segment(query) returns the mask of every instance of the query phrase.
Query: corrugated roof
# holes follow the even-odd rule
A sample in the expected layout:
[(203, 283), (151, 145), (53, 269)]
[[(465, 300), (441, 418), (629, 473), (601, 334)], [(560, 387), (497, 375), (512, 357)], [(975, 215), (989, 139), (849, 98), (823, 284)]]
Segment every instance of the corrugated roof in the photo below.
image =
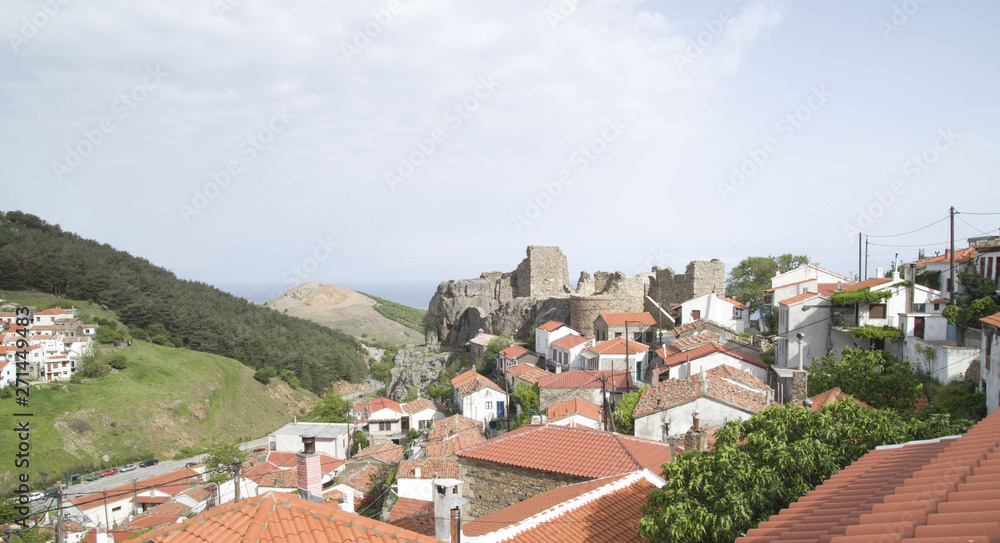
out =
[(480, 541), (497, 541), (522, 543), (537, 542), (557, 542), (572, 543), (595, 542), (638, 542), (638, 527), (647, 494), (663, 483), (652, 484), (645, 473), (640, 471), (565, 486), (548, 491), (463, 525), (463, 534), (470, 536), (487, 536)]
[(853, 543), (872, 541), (983, 542), (1000, 541), (1000, 446), (1000, 413), (994, 411), (964, 435), (876, 448), (795, 502), (736, 541), (759, 543), (802, 540)]
[(575, 425), (571, 427), (545, 424), (525, 426), (458, 453), (459, 458), (471, 458), (524, 468), (582, 477), (597, 478), (643, 469), (661, 470), (663, 464), (670, 461), (670, 448), (668, 444), (626, 435), (585, 428)]
[(319, 541), (360, 543), (436, 543), (440, 540), (355, 514), (342, 511), (334, 505), (315, 503), (290, 494), (268, 492), (259, 496), (218, 506), (181, 523), (168, 526), (143, 535), (136, 541), (153, 541), (167, 543), (311, 543)]
[(648, 312), (609, 312), (600, 314), (600, 318), (603, 318), (605, 322), (608, 326), (625, 326), (627, 321), (629, 325), (654, 326), (657, 324), (655, 318)]

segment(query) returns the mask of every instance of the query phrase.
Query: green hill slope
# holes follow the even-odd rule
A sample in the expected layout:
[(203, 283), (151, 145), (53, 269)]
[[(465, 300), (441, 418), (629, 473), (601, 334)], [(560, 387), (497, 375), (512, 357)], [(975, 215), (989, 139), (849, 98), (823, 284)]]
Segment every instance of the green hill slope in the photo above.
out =
[(367, 368), (357, 341), (341, 332), (248, 302), (206, 284), (178, 279), (174, 274), (143, 259), (67, 232), (32, 215), (14, 211), (0, 214), (0, 289), (35, 290), (59, 296), (93, 301), (114, 311), (135, 337), (148, 336), (163, 344), (167, 343), (233, 358), (253, 368), (269, 365), (279, 370), (289, 369), (295, 372), (303, 387), (319, 393), (339, 380), (362, 382), (367, 375)]
[[(237, 361), (220, 356), (137, 341), (121, 350), (128, 358), (128, 367), (102, 379), (77, 383), (53, 383), (31, 387), (29, 410), (33, 415), (31, 441), (32, 451), (30, 473), (33, 486), (39, 488), (42, 482), (65, 478), (66, 474), (86, 472), (102, 465), (101, 456), (109, 455), (108, 467), (152, 457), (168, 458), (217, 443), (261, 437), (308, 410), (318, 399), (303, 388), (294, 390), (275, 379), (266, 387), (253, 379), (253, 371)], [(14, 462), (7, 462), (0, 470), (0, 494), (7, 494), (14, 486)], [(14, 459), (17, 447), (17, 439), (0, 439), (0, 456)], [(14, 398), (0, 399), (0, 412), (11, 413), (25, 408), (16, 406)]]

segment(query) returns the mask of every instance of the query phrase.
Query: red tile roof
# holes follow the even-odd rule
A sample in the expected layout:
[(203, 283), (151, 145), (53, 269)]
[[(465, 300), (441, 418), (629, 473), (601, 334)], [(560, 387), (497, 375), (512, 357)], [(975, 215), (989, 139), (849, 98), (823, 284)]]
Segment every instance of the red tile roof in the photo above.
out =
[(669, 379), (661, 382), (655, 386), (645, 389), (634, 410), (634, 417), (639, 417), (654, 413), (704, 397), (712, 398), (751, 413), (755, 413), (769, 406), (773, 391), (762, 381), (750, 374), (727, 365), (720, 365), (698, 374), (692, 375), (683, 379)]
[(608, 313), (601, 313), (600, 316), (608, 326), (625, 326), (627, 321), (629, 325), (655, 326), (657, 324), (655, 318), (648, 312), (610, 312)]
[(245, 471), (245, 476), (256, 483), (259, 487), (280, 488), (289, 488), (294, 489), (298, 487), (297, 469), (283, 469), (269, 462), (264, 462)]
[(984, 323), (995, 327), (1000, 328), (1000, 312), (980, 319), (979, 320)]
[(192, 510), (188, 506), (178, 502), (169, 502), (154, 507), (135, 517), (124, 525), (123, 528), (128, 529), (139, 529), (162, 525), (175, 523), (179, 518), (183, 517)]
[(445, 406), (426, 398), (418, 398), (418, 399), (401, 405), (404, 412), (408, 414), (413, 415), (427, 409), (433, 409), (444, 413), (446, 410)]
[(709, 319), (698, 319), (694, 321), (677, 326), (673, 330), (673, 334), (678, 337), (687, 332), (693, 330), (704, 330), (710, 325), (728, 332), (736, 336), (737, 332), (731, 328)]
[[(293, 469), (297, 468), (297, 453), (273, 451), (269, 451), (265, 461), (274, 465), (280, 468)], [(321, 470), (325, 473), (330, 473), (338, 469), (345, 464), (345, 461), (323, 453), (319, 453), (321, 461)]]
[(629, 355), (643, 353), (649, 350), (648, 346), (633, 340), (626, 341), (624, 337), (616, 337), (587, 348), (587, 350), (600, 354), (610, 355), (613, 354), (626, 354), (626, 344)]
[(366, 406), (369, 416), (380, 410), (387, 409), (399, 414), (403, 413), (401, 406), (397, 401), (384, 397), (379, 397), (368, 402)]
[(508, 369), (507, 372), (520, 379), (535, 384), (542, 378), (550, 375), (550, 373), (531, 364), (525, 363), (520, 363)]
[(434, 421), (427, 435), (428, 440), (438, 440), (469, 430), (476, 430), (482, 432), (483, 428), (483, 423), (474, 419), (458, 414), (440, 420)]
[(430, 537), (434, 537), (436, 530), (433, 507), (432, 509), (419, 512), (399, 519), (391, 524), (406, 530), (425, 535)]
[(709, 343), (686, 351), (677, 353), (664, 358), (664, 366), (669, 368), (716, 353), (720, 353), (740, 360), (761, 368), (766, 370), (767, 366), (760, 358), (737, 350), (731, 350), (720, 344), (716, 343)]
[[(436, 458), (425, 458), (421, 459), (407, 460), (401, 463), (396, 475), (397, 478), (419, 479), (446, 478), (457, 479), (459, 475), (458, 470), (458, 463), (456, 459)], [(420, 468), (420, 476), (416, 477), (416, 468)]]
[(864, 288), (875, 288), (893, 282), (893, 279), (885, 278), (870, 278), (866, 280), (843, 286), (843, 290), (855, 291)]
[(483, 429), (483, 424), (479, 421), (460, 415), (453, 416), (434, 422), (428, 434), (428, 442), (425, 448), (425, 457), (430, 458), (438, 458), (452, 455), (461, 450), (485, 442), (486, 438)]
[(453, 386), (462, 396), (466, 396), (475, 392), (483, 388), (491, 388), (500, 392), (505, 392), (498, 385), (486, 377), (479, 374), (474, 370), (470, 370), (460, 375), (455, 377), (451, 381)]
[(375, 446), (370, 446), (358, 452), (353, 458), (353, 460), (358, 460), (366, 458), (373, 458), (389, 464), (395, 465), (402, 461), (404, 457), (404, 448), (390, 441), (387, 441)]
[[(965, 262), (970, 260), (976, 256), (976, 250), (973, 246), (968, 248), (960, 249), (955, 251), (955, 262)], [(932, 256), (933, 257), (925, 257), (922, 261), (918, 261), (918, 263), (939, 263), (950, 262), (950, 254), (946, 251), (944, 254)]]
[(489, 342), (498, 337), (492, 334), (482, 333), (469, 340), (469, 342), (478, 345), (485, 347), (488, 346)]
[(876, 448), (838, 473), (788, 507), (753, 529), (737, 541), (758, 543), (799, 540), (828, 541), (832, 543), (853, 543), (867, 541), (987, 542), (1000, 540), (1000, 518), (997, 514), (1000, 494), (1000, 414), (995, 410), (964, 435)]
[(60, 308), (50, 308), (34, 314), (36, 315), (72, 315), (72, 311), (65, 310)]
[(784, 288), (789, 286), (793, 286), (810, 282), (817, 281), (817, 278), (811, 278), (795, 282), (784, 284), (774, 287), (765, 290), (764, 292), (773, 292), (779, 289)]
[(521, 543), (548, 542), (578, 543), (591, 542), (638, 542), (638, 527), (647, 494), (662, 485), (662, 480), (640, 471), (565, 486), (551, 490), (465, 524), (462, 531), (467, 536), (482, 536), (493, 532), (492, 540)]
[(403, 518), (429, 510), (433, 513), (434, 505), (432, 501), (420, 500), (409, 498), (399, 498), (393, 506), (390, 512), (389, 518), (389, 522), (393, 523)]
[(811, 411), (818, 412), (822, 406), (828, 403), (839, 401), (845, 399), (850, 399), (855, 403), (865, 408), (872, 409), (869, 405), (857, 399), (850, 395), (843, 393), (839, 387), (835, 387), (832, 389), (809, 398), (812, 402)]
[(837, 291), (838, 287), (843, 287), (843, 285), (836, 283), (819, 283), (817, 286), (818, 293), (824, 297), (828, 297)]
[(337, 484), (343, 484), (359, 491), (364, 494), (368, 494), (374, 486), (374, 478), (378, 475), (379, 467), (371, 464), (365, 464), (344, 473), (337, 479)]
[(680, 350), (675, 347), (671, 345), (666, 345), (654, 351), (656, 355), (662, 359), (666, 358), (668, 356), (681, 352)]
[(624, 388), (635, 385), (628, 371), (620, 370), (616, 371), (608, 370), (574, 370), (555, 374), (550, 374), (539, 380), (538, 386), (542, 388), (546, 387), (555, 388), (598, 388), (602, 386), (602, 378), (607, 379), (607, 386), (617, 388)]
[(218, 506), (182, 523), (171, 525), (143, 535), (136, 541), (153, 541), (167, 543), (279, 543), (309, 543), (320, 541), (364, 543), (401, 543), (405, 542), (440, 543), (436, 539), (355, 514), (342, 511), (334, 505), (315, 503), (290, 494), (269, 492), (259, 496)]
[(552, 422), (574, 415), (581, 415), (596, 420), (600, 420), (601, 407), (591, 403), (575, 398), (570, 399), (548, 407), (547, 412), (548, 420)]
[(810, 292), (807, 292), (776, 302), (780, 305), (786, 305), (786, 306), (795, 304), (819, 295), (818, 293)]
[(681, 351), (687, 351), (703, 345), (709, 343), (721, 341), (721, 336), (708, 330), (705, 330), (700, 333), (681, 338), (671, 340), (671, 345)]
[(727, 302), (731, 304), (738, 309), (746, 309), (746, 305), (734, 299), (720, 296), (718, 296), (719, 299)]
[(551, 346), (563, 349), (569, 350), (590, 341), (590, 339), (583, 336), (571, 334), (551, 343)]
[(528, 349), (518, 345), (514, 345), (499, 352), (501, 356), (510, 360), (513, 360), (525, 354), (529, 353)]
[(554, 331), (563, 326), (567, 326), (563, 323), (558, 321), (550, 320), (538, 327), (540, 329), (550, 332)]
[(664, 463), (670, 461), (670, 446), (661, 442), (620, 434), (580, 427), (575, 425), (571, 427), (545, 424), (525, 426), (458, 453), (459, 458), (471, 458), (530, 469), (582, 477), (597, 478), (646, 468), (660, 472)]

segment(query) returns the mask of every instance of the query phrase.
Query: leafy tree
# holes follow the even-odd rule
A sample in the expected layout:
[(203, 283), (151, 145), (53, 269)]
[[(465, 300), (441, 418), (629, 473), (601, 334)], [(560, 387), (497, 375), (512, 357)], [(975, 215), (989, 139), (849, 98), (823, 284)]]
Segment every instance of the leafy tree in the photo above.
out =
[(130, 328), (129, 334), (133, 339), (145, 341), (149, 341), (149, 336), (147, 332), (141, 328), (134, 327), (136, 328)]
[(268, 366), (264, 366), (258, 369), (257, 369), (254, 375), (254, 379), (265, 385), (269, 384), (270, 380), (278, 376), (278, 372), (274, 367)]
[(997, 312), (997, 303), (990, 297), (985, 297), (975, 300), (973, 300), (966, 305), (949, 305), (942, 310), (941, 314), (946, 318), (948, 322), (956, 327), (956, 342), (958, 346), (965, 346), (965, 338), (967, 329), (981, 318)]
[(98, 343), (107, 344), (113, 344), (123, 339), (123, 336), (117, 332), (114, 328), (109, 327), (99, 326), (97, 330), (97, 338)]
[(13, 519), (20, 517), (22, 515), (19, 502), (17, 497), (11, 497), (0, 500), (0, 524), (4, 525), (13, 523)]
[(618, 432), (626, 434), (633, 434), (634, 428), (634, 420), (633, 416), (634, 410), (643, 392), (648, 386), (634, 392), (625, 394), (613, 411), (612, 417), (615, 422)]
[(327, 422), (344, 423), (351, 422), (352, 418), (350, 414), (351, 406), (349, 402), (343, 399), (331, 389), (325, 393), (323, 397), (313, 408), (311, 412), (311, 417), (318, 422)]
[(247, 454), (241, 450), (238, 444), (216, 444), (208, 450), (203, 460), (203, 462), (208, 469), (224, 468), (237, 462), (241, 463), (245, 461)]
[(515, 428), (519, 428), (531, 422), (531, 416), (539, 414), (539, 392), (538, 385), (519, 382), (515, 391), (510, 394), (513, 403), (520, 407), (520, 409), (515, 420)]
[(849, 400), (825, 404), (819, 412), (791, 405), (766, 409), (744, 421), (732, 421), (716, 432), (717, 442), (711, 452), (688, 451), (664, 465), (663, 476), (668, 484), (649, 494), (640, 524), (639, 535), (649, 541), (666, 541), (684, 543), (707, 542), (729, 542), (793, 502), (841, 469), (878, 446), (960, 433), (972, 426), (968, 421), (951, 421), (947, 415), (935, 415), (924, 420), (903, 417), (895, 411), (866, 409)]
[(976, 390), (975, 384), (971, 382), (951, 381), (943, 385), (934, 380), (925, 384), (929, 398), (929, 405), (921, 410), (921, 415), (933, 413), (949, 414), (953, 419), (965, 419), (977, 422), (986, 416), (986, 399), (985, 394)]
[(384, 465), (379, 468), (377, 473), (371, 476), (373, 484), (371, 489), (362, 499), (357, 510), (357, 513), (373, 519), (379, 519), (387, 496), (391, 490), (392, 484), (394, 483), (397, 469), (396, 465)]
[(108, 357), (107, 364), (112, 368), (117, 370), (121, 370), (126, 368), (128, 363), (128, 357), (123, 353), (119, 351), (112, 354)]
[(419, 398), (419, 388), (415, 385), (413, 385), (408, 388), (407, 393), (404, 399), (404, 403), (413, 401)]
[(393, 364), (389, 362), (378, 361), (374, 361), (369, 364), (369, 371), (372, 377), (384, 384), (389, 384), (391, 377), (391, 371)]
[(955, 304), (945, 307), (942, 311), (942, 315), (948, 320), (949, 324), (956, 326), (956, 341), (959, 346), (965, 346), (965, 332), (969, 327), (979, 328), (978, 319), (997, 312), (1000, 296), (997, 291), (997, 285), (979, 273), (974, 265), (975, 261), (971, 261), (960, 269), (957, 278), (961, 288), (956, 290)]
[(80, 367), (76, 374), (81, 378), (86, 379), (94, 379), (102, 377), (110, 373), (110, 366), (105, 362), (95, 356), (86, 356), (82, 359)]
[(838, 386), (843, 392), (876, 408), (908, 409), (914, 407), (919, 384), (910, 364), (897, 362), (891, 355), (883, 351), (845, 348), (842, 352), (839, 363), (832, 352), (821, 358), (815, 358), (810, 370), (808, 381), (808, 393), (811, 397)]
[(421, 432), (415, 428), (411, 428), (407, 431), (406, 436), (407, 440), (411, 443), (421, 438)]
[(350, 449), (350, 456), (353, 457), (359, 450), (363, 450), (369, 446), (369, 441), (366, 435), (361, 431), (355, 431), (353, 438), (353, 442)]
[(776, 306), (770, 308), (768, 311), (764, 312), (763, 317), (764, 326), (768, 333), (773, 334), (777, 334), (779, 331), (780, 311)]
[(777, 257), (772, 256), (762, 257), (747, 257), (731, 270), (726, 283), (726, 292), (728, 296), (742, 302), (748, 306), (748, 310), (752, 313), (760, 309), (764, 303), (766, 295), (765, 291), (771, 287), (771, 279), (778, 273), (783, 273), (809, 263), (808, 255), (800, 255), (784, 254)]
[(300, 385), (300, 381), (293, 371), (288, 369), (280, 370), (279, 378), (287, 384), (293, 389), (297, 389)]
[(445, 381), (438, 384), (432, 383), (428, 385), (428, 398), (435, 399), (447, 403), (453, 399), (454, 395), (454, 388), (450, 381)]
[(916, 284), (922, 285), (935, 290), (941, 290), (941, 276), (940, 272), (927, 270), (925, 266), (921, 266), (916, 269), (914, 280)]
[(488, 343), (485, 352), (484, 359), (489, 362), (493, 361), (498, 353), (514, 344), (512, 336), (510, 332), (504, 331)]

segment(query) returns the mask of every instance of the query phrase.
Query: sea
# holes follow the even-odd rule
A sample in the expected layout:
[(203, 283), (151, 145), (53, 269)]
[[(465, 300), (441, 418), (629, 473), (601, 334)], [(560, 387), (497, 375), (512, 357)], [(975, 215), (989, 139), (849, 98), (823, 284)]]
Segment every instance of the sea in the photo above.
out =
[[(341, 286), (366, 294), (375, 296), (408, 306), (420, 309), (427, 309), (432, 298), (440, 282), (436, 281), (357, 282), (351, 281), (335, 283)], [(260, 304), (275, 298), (294, 287), (286, 283), (234, 283), (214, 285), (219, 289), (255, 303)]]

